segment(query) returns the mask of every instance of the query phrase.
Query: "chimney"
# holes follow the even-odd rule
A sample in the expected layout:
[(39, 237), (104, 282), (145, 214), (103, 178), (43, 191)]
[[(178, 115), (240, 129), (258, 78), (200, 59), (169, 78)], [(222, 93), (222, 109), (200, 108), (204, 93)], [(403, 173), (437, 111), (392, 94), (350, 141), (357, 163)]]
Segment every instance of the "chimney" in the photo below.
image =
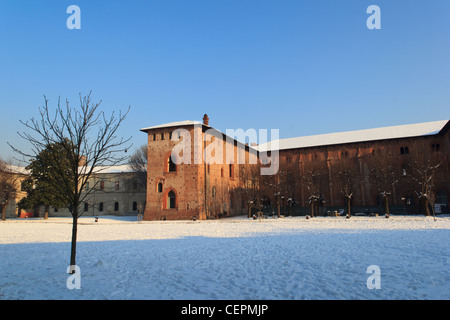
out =
[(203, 124), (209, 126), (209, 118), (207, 114), (204, 114), (203, 119)]

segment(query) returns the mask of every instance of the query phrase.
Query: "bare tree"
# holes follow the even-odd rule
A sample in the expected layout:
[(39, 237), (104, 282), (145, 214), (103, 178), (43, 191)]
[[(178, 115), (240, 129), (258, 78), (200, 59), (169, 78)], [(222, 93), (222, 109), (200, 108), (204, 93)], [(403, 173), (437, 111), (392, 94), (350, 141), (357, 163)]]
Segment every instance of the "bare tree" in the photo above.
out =
[(138, 147), (135, 151), (130, 157), (128, 163), (131, 169), (131, 173), (127, 181), (128, 184), (131, 185), (135, 183), (146, 188), (147, 184), (147, 160), (148, 156), (147, 145), (145, 144)]
[(300, 181), (303, 185), (305, 189), (309, 192), (309, 197), (310, 211), (311, 217), (314, 217), (314, 210), (317, 216), (320, 201), (322, 201), (322, 195), (327, 185), (327, 181), (328, 173), (325, 162), (315, 161), (311, 161), (303, 164), (302, 173), (300, 176)]
[(133, 172), (137, 173), (140, 175), (140, 179), (146, 181), (147, 173), (147, 160), (148, 156), (147, 145), (145, 144), (139, 147), (130, 157), (128, 162), (131, 167)]
[(365, 156), (368, 167), (369, 175), (368, 177), (371, 185), (375, 187), (381, 199), (385, 214), (389, 215), (389, 197), (391, 197), (393, 187), (399, 180), (400, 175), (396, 164), (397, 162), (394, 156), (385, 150), (376, 149), (370, 154)]
[(251, 210), (253, 207), (257, 207), (261, 198), (261, 182), (260, 167), (255, 164), (241, 164), (239, 170), (239, 177), (240, 185), (236, 191), (246, 203), (248, 208), (248, 217), (251, 218)]
[(292, 172), (284, 169), (280, 169), (276, 174), (263, 176), (263, 182), (262, 184), (265, 192), (271, 195), (275, 201), (277, 206), (277, 214), (279, 218), (281, 211), (281, 206), (283, 206), (283, 212), (285, 215), (285, 205), (288, 200), (292, 194), (294, 179), (290, 179), (289, 177), (292, 176)]
[[(44, 96), (44, 105), (39, 110), (39, 117), (25, 122), (21, 122), (29, 132), (23, 131), (18, 135), (31, 144), (31, 152), (26, 152), (17, 149), (10, 145), (14, 150), (24, 157), (25, 162), (36, 158), (42, 151), (47, 150), (51, 167), (50, 174), (57, 185), (53, 188), (60, 191), (59, 197), (70, 211), (73, 219), (71, 252), (70, 259), (70, 273), (75, 273), (76, 255), (76, 245), (78, 218), (84, 213), (79, 207), (94, 188), (85, 189), (90, 177), (98, 168), (112, 166), (123, 162), (128, 158), (124, 154), (130, 146), (128, 144), (131, 138), (125, 139), (117, 137), (118, 129), (125, 119), (130, 107), (123, 115), (121, 111), (117, 116), (114, 112), (108, 117), (99, 109), (101, 102), (92, 103), (91, 92), (83, 98), (80, 93), (80, 108), (70, 107), (68, 99), (63, 107), (59, 99), (54, 113), (51, 112), (48, 99)], [(56, 145), (60, 148), (58, 152), (52, 152), (51, 148)]]
[(357, 186), (361, 180), (360, 174), (358, 169), (358, 165), (355, 158), (343, 158), (336, 161), (333, 165), (333, 181), (336, 181), (337, 186), (344, 197), (345, 201), (347, 205), (347, 217), (350, 218), (351, 216), (351, 203)]
[(415, 145), (415, 149), (410, 151), (410, 159), (408, 167), (410, 172), (408, 174), (416, 189), (416, 193), (418, 197), (421, 211), (424, 215), (429, 216), (430, 212), (429, 207), (434, 205), (435, 196), (436, 178), (439, 173), (444, 158), (441, 153), (431, 149), (431, 147), (426, 140), (419, 144)]

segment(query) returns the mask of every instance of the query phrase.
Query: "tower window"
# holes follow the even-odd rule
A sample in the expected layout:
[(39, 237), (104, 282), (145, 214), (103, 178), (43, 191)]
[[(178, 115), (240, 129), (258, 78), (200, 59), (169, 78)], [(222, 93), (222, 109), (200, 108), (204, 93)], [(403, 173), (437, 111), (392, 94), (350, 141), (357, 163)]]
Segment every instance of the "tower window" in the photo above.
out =
[(169, 156), (168, 161), (168, 172), (176, 172), (176, 165), (173, 161), (171, 156)]
[(234, 166), (233, 164), (229, 164), (229, 176), (230, 178), (234, 177)]

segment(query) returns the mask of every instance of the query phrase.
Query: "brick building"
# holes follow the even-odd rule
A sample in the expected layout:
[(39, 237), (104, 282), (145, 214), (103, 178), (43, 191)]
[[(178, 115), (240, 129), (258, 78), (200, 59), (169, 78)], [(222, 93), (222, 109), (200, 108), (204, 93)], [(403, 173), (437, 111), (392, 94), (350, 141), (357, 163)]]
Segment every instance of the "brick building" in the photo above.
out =
[[(277, 140), (277, 149), (279, 153), (279, 171), (275, 181), (281, 182), (282, 188), (276, 191), (266, 188), (263, 179), (259, 180), (258, 194), (254, 196), (256, 202), (264, 206), (266, 212), (274, 211), (274, 207), (279, 204), (290, 207), (289, 212), (306, 213), (310, 204), (312, 182), (315, 178), (316, 190), (323, 211), (344, 208), (348, 201), (359, 210), (378, 210), (380, 203), (380, 189), (376, 180), (372, 177), (373, 169), (387, 167), (394, 173), (388, 191), (391, 204), (411, 213), (418, 208), (418, 188), (410, 179), (417, 170), (412, 167), (418, 156), (439, 157), (439, 173), (433, 176), (433, 187), (436, 197), (436, 203), (442, 204), (443, 210), (448, 210), (449, 184), (449, 164), (448, 153), (450, 141), (448, 120), (423, 123)], [(227, 136), (209, 125), (209, 120), (206, 114), (202, 123), (195, 121), (181, 121), (140, 129), (148, 135), (148, 162), (146, 206), (144, 220), (202, 219), (247, 213), (250, 204), (241, 192), (245, 181), (241, 172), (254, 152), (275, 151), (272, 141), (253, 148)], [(343, 194), (338, 175), (344, 164), (352, 170), (351, 198), (346, 199)], [(207, 149), (217, 141), (223, 153), (213, 162), (204, 161)], [(237, 155), (242, 150), (245, 155), (245, 162), (238, 166)], [(180, 152), (181, 141), (188, 142), (189, 147)], [(233, 150), (231, 161), (225, 150)], [(212, 131), (215, 138), (211, 139), (207, 136)], [(308, 180), (313, 171), (317, 175)], [(176, 150), (172, 158), (172, 150)]]
[[(328, 134), (282, 139), (277, 141), (280, 159), (280, 172), (286, 171), (295, 181), (288, 183), (290, 191), (285, 197), (293, 199), (298, 211), (305, 207), (308, 212), (311, 180), (307, 178), (316, 172), (315, 180), (321, 180), (316, 192), (323, 201), (322, 211), (345, 208), (346, 200), (339, 185), (338, 173), (343, 170), (344, 163), (354, 174), (353, 179), (351, 205), (362, 211), (379, 211), (381, 199), (376, 179), (372, 174), (372, 169), (390, 169), (389, 176), (385, 175), (384, 180), (391, 180), (391, 186), (385, 187), (389, 192), (390, 204), (397, 208), (397, 212), (419, 213), (419, 202), (418, 195), (421, 191), (418, 185), (421, 178), (418, 171), (426, 171), (426, 165), (432, 166), (431, 159), (440, 165), (430, 182), (436, 197), (435, 203), (440, 203), (443, 211), (448, 212), (448, 201), (450, 188), (449, 179), (449, 154), (450, 136), (449, 132), (450, 120), (430, 122)], [(270, 142), (259, 146), (259, 150), (272, 150)]]
[[(143, 220), (153, 220), (202, 219), (242, 214), (242, 199), (236, 191), (240, 186), (238, 158), (242, 154), (247, 164), (251, 156), (251, 148), (213, 128), (209, 126), (209, 119), (205, 113), (203, 123), (195, 121), (186, 121), (176, 122), (140, 129), (148, 134), (148, 159), (146, 207)], [(186, 143), (186, 148), (172, 157), (172, 153), (182, 142)], [(211, 154), (214, 159), (206, 159), (205, 154)], [(256, 149), (252, 152), (256, 155)], [(209, 153), (208, 149), (213, 151)]]

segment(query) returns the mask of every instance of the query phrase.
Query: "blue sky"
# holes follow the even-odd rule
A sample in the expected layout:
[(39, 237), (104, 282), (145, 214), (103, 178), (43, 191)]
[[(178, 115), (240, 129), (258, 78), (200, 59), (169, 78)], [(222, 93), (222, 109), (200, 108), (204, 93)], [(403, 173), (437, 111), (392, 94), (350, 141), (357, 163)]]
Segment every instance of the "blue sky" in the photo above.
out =
[[(256, 0), (210, 0), (50, 1), (0, 0), (0, 107), (3, 115), (0, 119), (0, 153), (5, 159), (12, 155), (7, 141), (20, 147), (27, 145), (15, 133), (24, 129), (18, 122), (36, 116), (45, 94), (54, 105), (59, 96), (77, 106), (79, 92), (84, 96), (92, 89), (94, 100), (102, 100), (102, 108), (107, 114), (131, 106), (131, 111), (120, 132), (125, 137), (132, 136), (135, 147), (146, 142), (146, 135), (138, 130), (144, 127), (181, 120), (200, 120), (205, 112), (209, 115), (211, 125), (222, 131), (229, 129), (279, 129), (281, 138), (438, 120), (449, 119), (450, 87), (450, 0), (412, 1), (348, 0), (344, 1)], [(381, 8), (381, 30), (370, 30), (366, 27), (367, 7), (374, 4)], [(66, 27), (67, 7), (73, 4), (81, 8), (81, 30), (70, 30)]]

